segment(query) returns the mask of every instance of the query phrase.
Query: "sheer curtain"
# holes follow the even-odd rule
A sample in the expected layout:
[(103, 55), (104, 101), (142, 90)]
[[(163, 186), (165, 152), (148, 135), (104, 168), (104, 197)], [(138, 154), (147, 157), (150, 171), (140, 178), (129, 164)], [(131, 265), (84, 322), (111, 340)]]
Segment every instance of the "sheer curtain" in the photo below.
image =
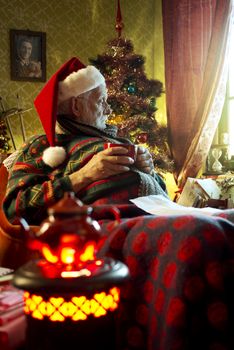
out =
[(188, 176), (196, 177), (207, 155), (221, 115), (225, 96), (227, 76), (227, 63), (230, 35), (232, 7), (232, 0), (162, 0), (163, 26), (165, 58), (167, 112), (170, 148), (176, 164), (175, 177), (179, 185), (183, 185)]

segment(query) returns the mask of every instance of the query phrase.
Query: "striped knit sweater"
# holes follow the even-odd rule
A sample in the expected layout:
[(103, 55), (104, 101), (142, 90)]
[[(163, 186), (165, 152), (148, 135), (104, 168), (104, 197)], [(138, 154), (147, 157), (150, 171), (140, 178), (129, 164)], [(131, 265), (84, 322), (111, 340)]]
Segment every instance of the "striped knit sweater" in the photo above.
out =
[[(104, 149), (104, 141), (102, 137), (96, 136), (87, 136), (87, 133), (81, 131), (75, 135), (69, 133), (56, 135), (56, 144), (65, 148), (67, 155), (65, 162), (55, 169), (51, 168), (43, 162), (42, 157), (43, 152), (49, 145), (45, 135), (35, 136), (30, 139), (21, 149), (10, 174), (6, 196), (4, 202), (4, 210), (8, 218), (11, 222), (16, 223), (18, 217), (23, 217), (27, 220), (29, 224), (38, 224), (47, 217), (47, 208), (54, 204), (63, 197), (64, 193), (73, 190), (70, 180), (68, 175), (80, 169), (91, 159), (93, 155)], [(129, 199), (142, 195), (142, 180), (141, 175), (146, 175), (138, 171), (130, 171), (109, 178), (97, 181), (86, 187), (76, 194), (78, 198), (87, 204), (105, 204), (103, 203), (120, 204), (129, 203)], [(165, 185), (161, 178), (155, 174), (154, 180), (161, 191), (165, 189)], [(145, 193), (148, 194), (158, 194), (156, 193)]]

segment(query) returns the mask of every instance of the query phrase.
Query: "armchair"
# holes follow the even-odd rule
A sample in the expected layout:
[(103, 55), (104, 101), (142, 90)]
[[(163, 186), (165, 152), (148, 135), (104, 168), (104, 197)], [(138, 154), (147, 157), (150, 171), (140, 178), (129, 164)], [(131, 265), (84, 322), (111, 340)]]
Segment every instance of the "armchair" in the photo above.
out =
[[(2, 204), (6, 189), (8, 177), (8, 172), (5, 166), (2, 163), (0, 166), (0, 266), (9, 267), (15, 269), (17, 268), (33, 257), (32, 252), (27, 249), (26, 243), (26, 239), (23, 228), (19, 225), (12, 225), (7, 219), (3, 210)], [(31, 226), (31, 229), (36, 232), (39, 226)]]

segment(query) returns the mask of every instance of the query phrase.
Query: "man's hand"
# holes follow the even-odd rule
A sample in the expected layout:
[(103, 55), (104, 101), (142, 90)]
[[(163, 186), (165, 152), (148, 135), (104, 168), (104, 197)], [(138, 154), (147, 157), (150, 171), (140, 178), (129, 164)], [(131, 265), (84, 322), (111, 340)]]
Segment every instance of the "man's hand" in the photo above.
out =
[(153, 160), (151, 155), (147, 148), (140, 146), (137, 147), (137, 152), (136, 161), (134, 165), (140, 170), (143, 172), (151, 174), (150, 173), (153, 171), (154, 167)]
[(131, 166), (134, 162), (134, 160), (126, 155), (129, 151), (125, 148), (121, 147), (112, 147), (114, 148), (109, 148), (94, 155), (88, 163), (83, 167), (69, 176), (71, 180), (75, 192), (79, 191), (83, 187), (89, 184), (98, 180), (104, 179), (114, 175), (129, 171)]

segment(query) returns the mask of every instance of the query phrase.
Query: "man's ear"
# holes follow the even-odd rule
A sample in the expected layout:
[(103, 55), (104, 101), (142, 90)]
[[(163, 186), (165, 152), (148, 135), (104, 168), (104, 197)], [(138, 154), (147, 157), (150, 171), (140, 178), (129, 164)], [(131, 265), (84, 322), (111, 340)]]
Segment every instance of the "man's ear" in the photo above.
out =
[(82, 113), (82, 105), (81, 100), (77, 97), (72, 97), (71, 102), (71, 106), (72, 112), (75, 116), (79, 117)]

